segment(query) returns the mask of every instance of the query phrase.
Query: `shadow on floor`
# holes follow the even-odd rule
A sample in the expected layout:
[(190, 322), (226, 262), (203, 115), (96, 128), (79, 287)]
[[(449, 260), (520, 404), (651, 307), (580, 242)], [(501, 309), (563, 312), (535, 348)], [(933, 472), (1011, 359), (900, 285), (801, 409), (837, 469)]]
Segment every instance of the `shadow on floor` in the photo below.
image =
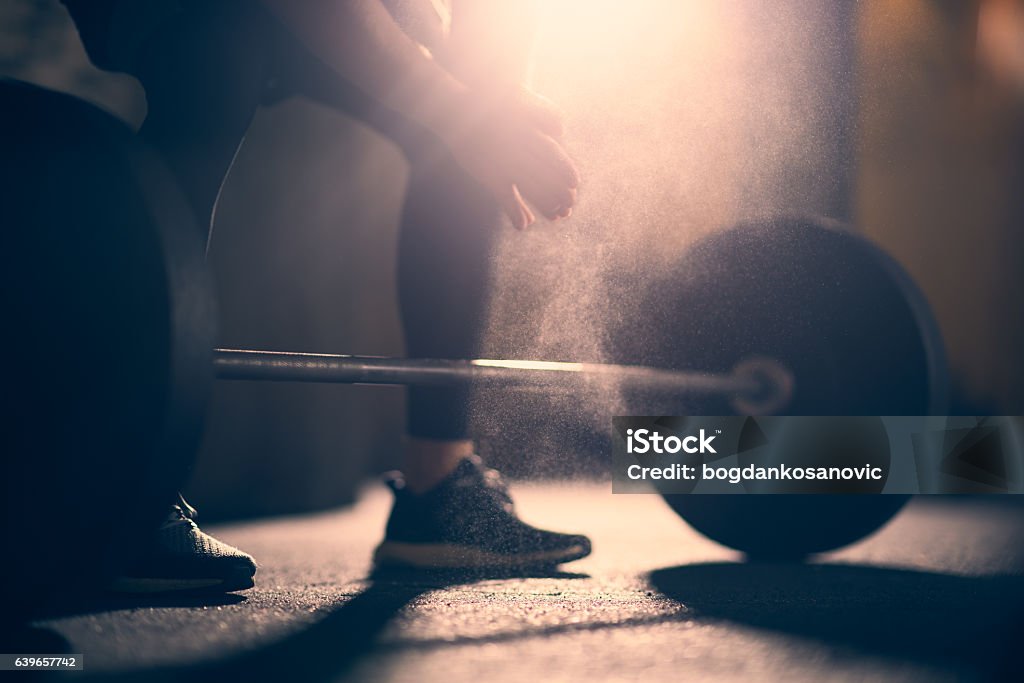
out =
[(20, 617), (6, 614), (0, 615), (0, 641), (6, 651), (24, 654), (70, 654), (75, 652), (75, 646), (55, 629), (34, 622), (71, 617), (148, 608), (191, 608), (234, 605), (247, 600), (243, 595), (230, 593), (146, 595), (115, 594), (100, 592), (69, 594), (54, 597), (46, 604), (33, 609)]
[(95, 593), (62, 596), (49, 601), (48, 605), (36, 609), (33, 613), (33, 620), (44, 620), (146, 608), (192, 608), (226, 606), (238, 604), (246, 601), (245, 594), (209, 592), (154, 594), (120, 594), (97, 592)]
[(851, 656), (872, 655), (967, 671), (984, 678), (998, 678), (1023, 669), (1019, 649), (1024, 642), (1024, 576), (968, 577), (900, 569), (834, 564), (729, 564), (723, 563), (670, 567), (650, 573), (651, 584), (664, 595), (688, 607), (697, 620), (719, 620), (818, 641), (848, 652)]
[[(192, 665), (133, 671), (120, 674), (87, 676), (87, 680), (98, 680), (122, 682), (141, 681), (160, 683), (182, 681), (209, 681), (213, 683), (242, 680), (321, 681), (334, 680), (344, 675), (363, 656), (372, 651), (379, 634), (402, 609), (420, 596), (429, 592), (480, 581), (509, 578), (588, 578), (587, 575), (550, 570), (527, 573), (517, 572), (388, 572), (371, 575), (364, 590), (336, 606), (326, 617), (305, 629), (259, 648), (214, 661)], [(179, 603), (167, 606), (187, 606)]]
[[(1024, 576), (967, 577), (909, 570), (838, 564), (736, 564), (722, 563), (669, 567), (649, 573), (651, 586), (684, 609), (623, 619), (586, 621), (518, 629), (457, 640), (393, 641), (381, 649), (377, 644), (380, 634), (406, 606), (428, 592), (486, 580), (524, 575), (389, 573), (370, 577), (364, 590), (336, 606), (319, 622), (260, 648), (213, 661), (187, 666), (141, 670), (110, 676), (87, 676), (88, 680), (141, 681), (188, 681), (262, 680), (323, 681), (341, 678), (368, 652), (398, 652), (413, 649), (449, 648), (454, 644), (494, 643), (574, 632), (619, 629), (677, 621), (719, 621), (802, 638), (834, 648), (836, 657), (876, 656), (928, 665), (979, 678), (1020, 679), (1021, 646), (1024, 641)], [(553, 572), (538, 572), (537, 577), (582, 578), (586, 575)], [(29, 634), (45, 643), (48, 634), (35, 631)], [(178, 601), (166, 606), (189, 606)]]

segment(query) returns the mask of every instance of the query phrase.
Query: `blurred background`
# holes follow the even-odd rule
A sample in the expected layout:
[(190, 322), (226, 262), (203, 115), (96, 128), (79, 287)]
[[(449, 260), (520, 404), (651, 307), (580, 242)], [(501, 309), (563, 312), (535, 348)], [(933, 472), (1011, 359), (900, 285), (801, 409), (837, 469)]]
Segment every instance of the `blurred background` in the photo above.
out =
[[(490, 258), (493, 267), (492, 304), (480, 355), (570, 359), (615, 358), (601, 337), (616, 274), (669, 268), (696, 238), (746, 218), (777, 212), (818, 213), (851, 222), (891, 252), (915, 277), (939, 318), (957, 384), (956, 409), (981, 414), (1021, 414), (1024, 401), (1024, 0), (864, 0), (860, 2), (644, 0), (553, 0), (543, 3), (530, 84), (563, 106), (568, 126), (567, 143), (585, 178), (572, 220), (522, 234), (505, 231)], [(222, 345), (380, 355), (403, 354), (395, 293), (395, 244), (407, 167), (393, 144), (339, 114), (305, 101), (291, 101), (260, 111), (220, 199), (210, 259), (220, 289)], [(202, 451), (189, 492), (207, 519), (305, 511), (346, 503), (366, 478), (396, 465), (403, 421), (403, 390), (384, 388), (218, 382)], [(55, 0), (6, 0), (0, 6), (0, 73), (88, 98), (137, 127), (145, 115), (145, 97), (134, 79), (91, 68), (64, 8)], [(516, 441), (525, 427), (515, 414), (486, 402), (476, 422), (491, 461), (514, 474), (605, 476), (606, 462), (551, 440), (525, 459), (501, 445)], [(607, 429), (608, 405), (580, 409), (579, 421)]]

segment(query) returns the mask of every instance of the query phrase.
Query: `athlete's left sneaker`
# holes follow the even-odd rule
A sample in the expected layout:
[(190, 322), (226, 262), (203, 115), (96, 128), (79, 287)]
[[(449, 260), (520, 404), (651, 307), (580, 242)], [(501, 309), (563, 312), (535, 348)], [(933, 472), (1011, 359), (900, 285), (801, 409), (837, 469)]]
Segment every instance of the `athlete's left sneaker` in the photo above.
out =
[(108, 590), (127, 593), (230, 592), (253, 588), (257, 565), (250, 555), (203, 532), (195, 523), (196, 511), (179, 495), (179, 501), (170, 507), (168, 516), (119, 575), (108, 586)]
[(497, 471), (483, 467), (477, 455), (463, 460), (447, 478), (428, 492), (418, 495), (408, 491), (400, 474), (394, 473), (387, 482), (395, 497), (384, 540), (375, 551), (374, 562), (378, 568), (399, 566), (429, 569), (521, 569), (545, 568), (580, 559), (591, 553), (591, 542), (583, 535), (552, 532), (530, 526), (517, 517), (505, 485)]

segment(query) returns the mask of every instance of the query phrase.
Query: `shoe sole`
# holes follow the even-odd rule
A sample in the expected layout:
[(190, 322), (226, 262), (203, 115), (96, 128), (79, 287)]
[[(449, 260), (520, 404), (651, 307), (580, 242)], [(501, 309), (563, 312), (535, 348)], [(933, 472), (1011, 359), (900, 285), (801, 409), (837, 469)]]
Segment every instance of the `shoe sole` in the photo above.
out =
[(421, 544), (386, 541), (379, 545), (375, 551), (373, 560), (376, 567), (400, 566), (430, 569), (474, 569), (497, 568), (519, 568), (533, 566), (550, 566), (580, 559), (590, 554), (590, 548), (579, 544), (560, 550), (514, 555), (505, 555), (471, 547), (449, 544)]
[(254, 579), (250, 577), (227, 580), (219, 578), (194, 579), (160, 578), (119, 577), (107, 584), (106, 589), (111, 592), (137, 594), (151, 594), (197, 592), (205, 593), (216, 592), (224, 593), (250, 589), (255, 585)]

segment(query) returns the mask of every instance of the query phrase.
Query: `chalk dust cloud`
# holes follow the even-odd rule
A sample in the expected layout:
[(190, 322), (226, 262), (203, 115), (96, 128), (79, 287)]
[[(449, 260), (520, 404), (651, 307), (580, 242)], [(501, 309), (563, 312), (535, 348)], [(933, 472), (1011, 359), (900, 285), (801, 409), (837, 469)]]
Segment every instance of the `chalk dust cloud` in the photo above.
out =
[[(852, 37), (844, 34), (829, 4), (798, 0), (784, 2), (675, 0), (551, 0), (544, 2), (529, 84), (561, 106), (566, 117), (566, 145), (582, 172), (579, 202), (570, 220), (549, 224), (541, 221), (528, 232), (504, 231), (493, 254), (493, 296), (481, 351), (495, 357), (616, 362), (614, 342), (607, 334), (644, 281), (656, 274), (670, 272), (695, 239), (745, 219), (777, 212), (843, 213), (836, 203), (844, 173), (836, 171), (836, 158), (843, 145), (843, 102), (838, 101), (848, 77), (844, 51)], [(570, 420), (607, 430), (610, 416), (629, 411), (615, 387), (603, 386), (583, 396), (530, 397), (545, 413), (571, 415)], [(481, 395), (476, 413), (485, 432), (508, 431), (527, 422), (522, 404)], [(550, 436), (539, 448), (556, 453), (570, 447)]]

